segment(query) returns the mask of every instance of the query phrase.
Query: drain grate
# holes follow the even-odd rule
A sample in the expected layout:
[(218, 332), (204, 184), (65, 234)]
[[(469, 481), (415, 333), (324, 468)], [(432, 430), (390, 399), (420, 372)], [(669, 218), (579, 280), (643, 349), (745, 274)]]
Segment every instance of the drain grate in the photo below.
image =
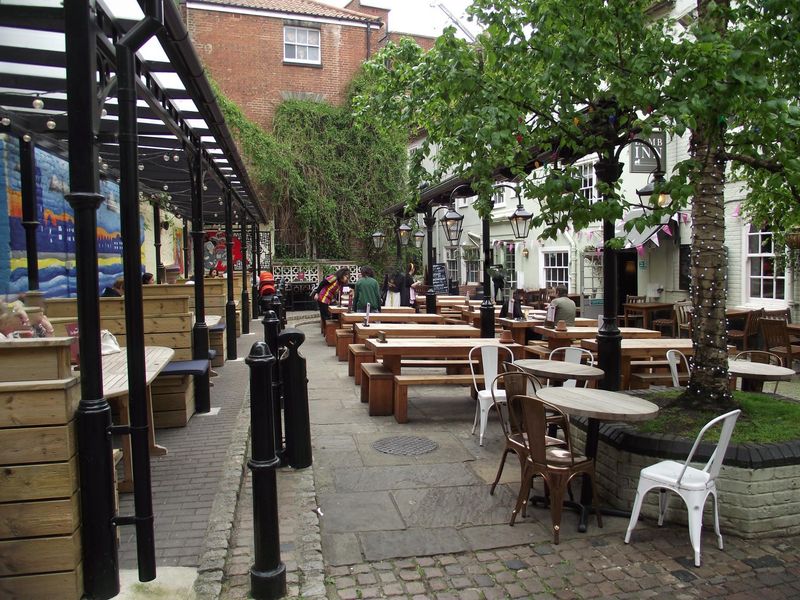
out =
[(410, 456), (419, 455), (431, 452), (438, 448), (438, 444), (432, 440), (417, 436), (395, 436), (378, 440), (372, 444), (373, 448), (380, 452), (393, 455)]

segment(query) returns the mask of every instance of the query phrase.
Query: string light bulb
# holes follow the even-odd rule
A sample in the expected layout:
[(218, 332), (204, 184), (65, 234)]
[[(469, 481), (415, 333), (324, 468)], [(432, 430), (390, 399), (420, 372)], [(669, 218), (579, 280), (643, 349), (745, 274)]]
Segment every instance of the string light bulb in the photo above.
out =
[(0, 124), (7, 127), (8, 126), (11, 124), (11, 119), (8, 117), (2, 117), (2, 119), (0, 119)]
[(139, 171), (143, 171), (144, 169), (144, 165), (143, 163), (139, 163), (138, 165), (138, 169)]
[(56, 122), (52, 119), (50, 119), (46, 121), (46, 127), (50, 130), (56, 129), (55, 128), (56, 126)]
[(180, 157), (176, 152), (172, 157), (173, 162), (178, 162), (180, 159)]
[(169, 187), (167, 184), (164, 184), (162, 189), (165, 191), (168, 191)]
[(164, 154), (163, 156), (163, 160), (166, 162), (168, 162), (170, 159), (168, 154)]
[(24, 142), (28, 143), (30, 142), (32, 138), (31, 137), (28, 133), (25, 133), (22, 138)]
[(33, 108), (37, 110), (40, 110), (44, 108), (44, 104), (43, 100), (39, 97), (38, 96), (33, 100), (32, 104)]
[(108, 113), (107, 114), (107, 110), (104, 108), (102, 108), (101, 111), (101, 117), (106, 117)]

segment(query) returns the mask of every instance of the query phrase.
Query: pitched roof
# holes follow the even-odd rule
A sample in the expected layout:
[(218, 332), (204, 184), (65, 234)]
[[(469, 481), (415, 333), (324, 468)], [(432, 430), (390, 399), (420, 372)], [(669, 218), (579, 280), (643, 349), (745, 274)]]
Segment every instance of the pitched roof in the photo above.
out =
[(381, 20), (372, 15), (343, 8), (339, 8), (314, 0), (199, 0), (199, 3), (203, 3), (286, 13), (290, 14), (332, 18), (343, 20), (375, 23)]

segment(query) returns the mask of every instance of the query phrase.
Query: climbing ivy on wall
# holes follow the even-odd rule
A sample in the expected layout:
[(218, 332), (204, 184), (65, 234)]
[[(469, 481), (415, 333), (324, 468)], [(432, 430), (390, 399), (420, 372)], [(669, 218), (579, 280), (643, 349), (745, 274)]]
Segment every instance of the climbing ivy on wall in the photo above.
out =
[[(383, 209), (393, 204), (406, 202), (406, 153), (404, 136), (380, 133), (370, 127), (354, 123), (349, 97), (341, 107), (308, 100), (287, 100), (278, 107), (273, 120), (273, 130), (269, 133), (248, 119), (237, 105), (217, 90), (219, 103), (228, 124), (239, 144), (252, 179), (268, 200), (267, 209), (281, 229), (283, 223), (295, 228), (298, 238), (310, 240), (318, 258), (368, 260), (374, 264), (383, 262), (384, 255), (376, 256), (371, 243), (371, 234), (380, 227), (389, 235), (393, 222), (379, 215)], [(352, 85), (353, 89), (361, 89), (369, 83), (357, 78)]]

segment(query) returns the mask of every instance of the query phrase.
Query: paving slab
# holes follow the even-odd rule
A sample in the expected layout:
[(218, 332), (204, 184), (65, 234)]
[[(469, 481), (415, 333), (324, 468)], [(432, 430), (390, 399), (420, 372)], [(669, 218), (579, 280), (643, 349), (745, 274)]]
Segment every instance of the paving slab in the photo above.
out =
[(318, 495), (318, 503), (324, 515), (321, 520), (321, 528), (323, 533), (336, 533), (362, 531), (389, 530), (403, 529), (407, 526), (402, 519), (389, 492), (361, 492), (359, 493), (324, 493)]
[[(511, 528), (507, 523), (460, 528), (459, 533), (465, 540), (470, 550), (475, 551), (502, 548), (519, 545), (543, 543), (550, 540), (550, 533), (543, 524), (538, 522), (524, 523), (519, 523)], [(510, 510), (506, 514), (510, 520)]]
[(321, 535), (322, 552), (325, 557), (325, 563), (332, 566), (350, 565), (359, 563), (364, 561), (361, 549), (360, 542), (357, 535), (353, 533), (331, 533)]
[(379, 531), (359, 533), (358, 536), (364, 549), (364, 557), (366, 561), (379, 561), (393, 558), (429, 556), (437, 554), (462, 552), (468, 549), (465, 541), (454, 528), (440, 528), (434, 529), (414, 528), (400, 531)]
[(456, 527), (468, 525), (482, 525), (503, 523), (508, 521), (510, 511), (516, 500), (516, 494), (512, 494), (506, 487), (498, 487), (494, 495), (489, 495), (489, 485), (477, 486), (432, 487), (420, 489), (398, 490), (393, 495), (404, 520), (410, 527), (425, 527), (429, 528)]
[(416, 465), (406, 465), (371, 467), (355, 468), (334, 468), (334, 480), (336, 489), (340, 491), (363, 491), (396, 490), (400, 489), (475, 485), (481, 482), (470, 469), (463, 463), (441, 464), (426, 465), (424, 469)]

